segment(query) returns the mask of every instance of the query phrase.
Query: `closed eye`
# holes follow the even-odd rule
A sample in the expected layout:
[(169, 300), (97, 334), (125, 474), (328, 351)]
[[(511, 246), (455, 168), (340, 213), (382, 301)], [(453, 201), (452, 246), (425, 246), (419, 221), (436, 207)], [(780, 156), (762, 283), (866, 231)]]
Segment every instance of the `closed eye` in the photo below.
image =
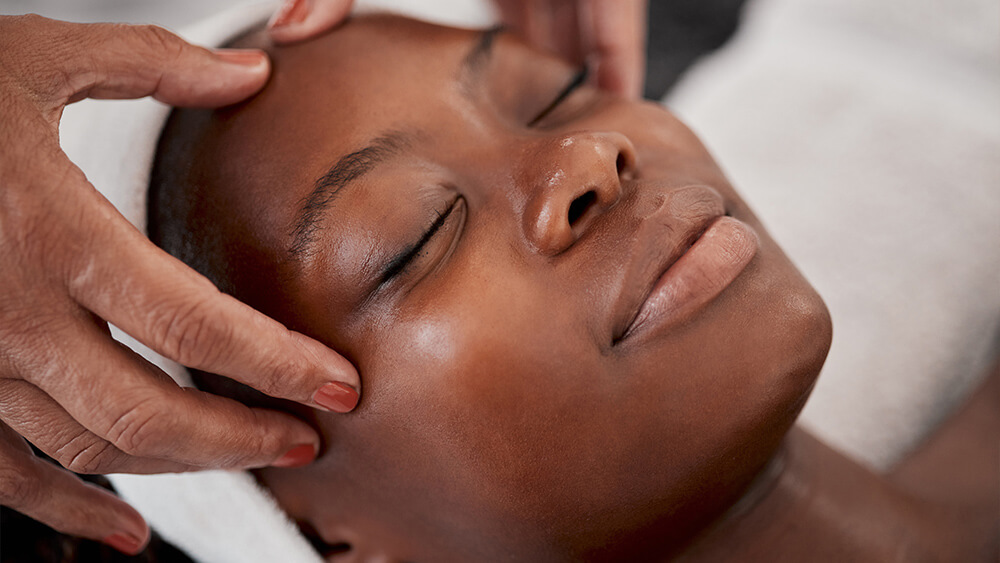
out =
[(379, 287), (383, 286), (406, 270), (426, 245), (442, 227), (455, 209), (460, 198), (455, 198), (443, 212), (438, 211), (435, 219), (416, 243), (393, 258), (384, 268), (380, 280)]
[(587, 66), (583, 65), (572, 78), (570, 82), (556, 97), (551, 103), (547, 106), (535, 117), (528, 122), (528, 127), (533, 127), (553, 111), (578, 88), (586, 82), (589, 72)]

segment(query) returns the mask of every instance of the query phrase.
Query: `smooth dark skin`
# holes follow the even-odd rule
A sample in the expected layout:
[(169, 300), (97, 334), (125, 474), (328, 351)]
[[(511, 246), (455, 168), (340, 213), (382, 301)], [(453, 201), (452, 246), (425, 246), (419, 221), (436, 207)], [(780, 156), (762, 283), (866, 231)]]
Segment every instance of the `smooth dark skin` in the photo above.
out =
[[(570, 80), (575, 70), (501, 33), (477, 80), (459, 69), (480, 35), (387, 16), (356, 18), (334, 33), (302, 45), (269, 49), (276, 72), (260, 95), (237, 109), (213, 113), (188, 111), (175, 115), (161, 143), (161, 168), (190, 161), (187, 217), (168, 219), (196, 236), (193, 247), (167, 228), (159, 241), (176, 253), (197, 255), (223, 286), (254, 307), (344, 353), (359, 369), (367, 392), (353, 415), (337, 416), (300, 412), (320, 427), (327, 449), (310, 467), (257, 472), (289, 514), (328, 544), (350, 543), (352, 550), (331, 560), (473, 561), (740, 560), (751, 554), (795, 561), (823, 559), (886, 560), (885, 556), (983, 554), (996, 515), (975, 512), (984, 526), (959, 538), (930, 509), (799, 430), (788, 432), (815, 382), (829, 346), (832, 325), (823, 303), (750, 212), (694, 135), (659, 105), (618, 99), (588, 87), (578, 91), (536, 127), (525, 126)], [(637, 279), (656, 277), (653, 268), (715, 200), (758, 233), (761, 248), (736, 280), (709, 304), (679, 320), (616, 342)], [(397, 154), (339, 193), (322, 217), (313, 242), (292, 253), (298, 209), (330, 165), (386, 131), (408, 133)], [(458, 195), (463, 199), (408, 270), (376, 291), (384, 266), (414, 243)], [(652, 242), (646, 217), (669, 205), (671, 233)], [(570, 204), (590, 189), (595, 201), (572, 223)], [(835, 522), (824, 520), (828, 497), (847, 507)], [(844, 519), (870, 533), (831, 535)]]

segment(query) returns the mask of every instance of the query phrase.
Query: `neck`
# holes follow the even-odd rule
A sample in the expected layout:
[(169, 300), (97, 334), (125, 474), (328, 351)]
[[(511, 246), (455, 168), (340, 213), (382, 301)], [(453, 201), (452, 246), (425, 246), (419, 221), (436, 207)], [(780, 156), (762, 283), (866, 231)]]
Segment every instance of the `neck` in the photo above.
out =
[(837, 560), (868, 561), (916, 561), (932, 557), (955, 540), (948, 533), (954, 526), (950, 516), (900, 491), (885, 479), (825, 445), (797, 427), (789, 434), (781, 451), (750, 487), (744, 497), (687, 548), (679, 559), (683, 562), (768, 560), (774, 561)]

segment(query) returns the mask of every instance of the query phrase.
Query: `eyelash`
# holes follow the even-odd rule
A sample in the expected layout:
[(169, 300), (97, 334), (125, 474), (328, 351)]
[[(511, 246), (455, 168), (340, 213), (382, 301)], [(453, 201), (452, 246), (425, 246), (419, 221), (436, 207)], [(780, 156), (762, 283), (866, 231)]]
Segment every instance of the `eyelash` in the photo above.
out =
[(433, 222), (424, 233), (419, 241), (413, 246), (394, 258), (384, 269), (380, 285), (384, 285), (391, 280), (405, 271), (423, 248), (444, 224), (448, 217), (454, 210), (458, 202), (458, 197), (450, 202), (449, 206), (443, 212), (436, 211), (437, 215)]
[(538, 115), (528, 122), (528, 127), (533, 127), (553, 111), (567, 98), (577, 89), (585, 83), (589, 74), (588, 68), (584, 64), (573, 77), (570, 82), (556, 97), (552, 102), (541, 111)]

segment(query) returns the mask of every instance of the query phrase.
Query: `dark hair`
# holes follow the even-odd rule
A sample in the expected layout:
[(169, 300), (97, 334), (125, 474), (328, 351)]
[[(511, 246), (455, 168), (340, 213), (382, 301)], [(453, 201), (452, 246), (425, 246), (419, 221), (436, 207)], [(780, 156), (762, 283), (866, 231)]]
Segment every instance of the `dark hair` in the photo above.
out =
[(158, 141), (147, 194), (147, 233), (152, 242), (208, 278), (224, 291), (231, 292), (232, 288), (225, 275), (223, 249), (226, 245), (218, 226), (204, 219), (204, 213), (195, 213), (212, 204), (205, 179), (197, 177), (195, 170), (198, 154), (198, 143), (210, 117), (210, 111), (175, 109), (171, 113)]
[[(158, 141), (147, 194), (147, 233), (152, 242), (212, 281), (220, 290), (240, 299), (239, 273), (254, 269), (246, 266), (247, 260), (259, 260), (259, 256), (245, 242), (234, 237), (230, 228), (238, 219), (222, 205), (213, 188), (213, 179), (203, 176), (197, 171), (212, 169), (198, 164), (205, 153), (204, 145), (213, 117), (213, 111), (201, 109), (173, 109)], [(189, 368), (192, 379), (199, 388), (255, 406), (279, 407), (279, 402), (247, 386), (230, 379)]]

